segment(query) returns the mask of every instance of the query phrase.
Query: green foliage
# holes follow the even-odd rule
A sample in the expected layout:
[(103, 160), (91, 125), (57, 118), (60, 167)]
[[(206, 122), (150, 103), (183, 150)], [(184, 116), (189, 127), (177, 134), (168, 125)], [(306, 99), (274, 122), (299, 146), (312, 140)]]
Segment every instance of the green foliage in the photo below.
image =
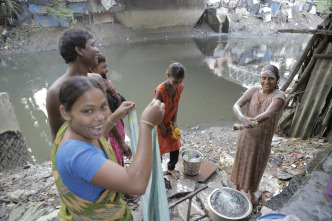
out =
[(21, 6), (17, 3), (15, 1), (9, 0), (5, 0), (1, 2), (0, 6), (0, 10), (1, 18), (4, 18), (4, 25), (7, 26), (7, 24), (11, 24), (12, 22), (12, 16), (15, 15), (20, 16), (21, 14)]
[(321, 12), (325, 13), (323, 12), (328, 13), (329, 11), (329, 7), (331, 6), (332, 0), (317, 0), (316, 5), (317, 3), (317, 12)]
[(282, 180), (278, 180), (278, 185), (283, 185), (284, 183), (284, 181)]
[(65, 7), (64, 0), (52, 0), (52, 7), (47, 7), (48, 13), (49, 14), (51, 15), (52, 14), (57, 18), (63, 18), (72, 19), (73, 22), (75, 22), (73, 14), (73, 11)]

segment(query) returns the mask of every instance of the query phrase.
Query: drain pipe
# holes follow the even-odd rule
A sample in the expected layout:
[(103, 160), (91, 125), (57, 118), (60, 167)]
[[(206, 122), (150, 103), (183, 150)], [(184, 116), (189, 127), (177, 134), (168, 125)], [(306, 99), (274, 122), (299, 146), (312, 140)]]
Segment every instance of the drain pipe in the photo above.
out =
[(189, 199), (187, 214), (187, 221), (189, 221), (190, 216), (190, 212), (191, 208), (192, 199), (195, 195), (203, 190), (208, 188), (208, 185), (206, 185), (198, 189), (197, 190), (197, 186), (196, 184), (194, 192), (191, 193), (179, 200), (169, 205), (169, 209), (173, 208), (174, 207), (184, 201), (188, 199)]

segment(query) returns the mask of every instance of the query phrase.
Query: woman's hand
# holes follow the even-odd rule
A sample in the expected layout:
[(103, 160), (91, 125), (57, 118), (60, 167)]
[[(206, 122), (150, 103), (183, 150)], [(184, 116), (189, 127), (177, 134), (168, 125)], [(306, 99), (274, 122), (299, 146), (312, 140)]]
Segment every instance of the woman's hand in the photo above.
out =
[[(127, 115), (129, 111), (133, 109), (135, 107), (135, 103), (130, 101), (124, 101), (116, 110), (113, 114), (119, 117), (119, 119), (117, 120), (123, 119)], [(112, 122), (116, 122), (118, 121), (114, 121)]]
[(144, 110), (141, 116), (141, 121), (145, 121), (149, 122), (154, 125), (160, 124), (162, 122), (165, 110), (165, 104), (160, 102), (159, 100), (153, 99)]
[(240, 130), (244, 129), (242, 128), (244, 127), (240, 124), (234, 124), (233, 127), (233, 131)]
[(120, 145), (119, 143), (119, 145), (122, 151), (124, 156), (125, 156), (129, 159), (131, 159), (132, 155), (132, 152), (130, 147), (124, 142), (122, 142), (124, 143)]
[(239, 120), (241, 121), (243, 128), (252, 128), (254, 127), (252, 123), (252, 122), (254, 119), (247, 117), (243, 116), (242, 118), (241, 116)]
[(173, 129), (177, 128), (178, 126), (177, 127), (177, 122), (173, 122)]

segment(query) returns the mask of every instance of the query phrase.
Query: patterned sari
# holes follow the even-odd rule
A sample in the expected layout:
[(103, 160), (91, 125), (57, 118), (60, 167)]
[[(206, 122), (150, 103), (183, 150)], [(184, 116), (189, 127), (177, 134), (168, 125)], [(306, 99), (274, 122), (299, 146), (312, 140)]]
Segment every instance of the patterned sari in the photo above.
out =
[[(68, 127), (67, 121), (59, 130), (58, 132), (52, 148), (52, 168), (56, 186), (61, 199), (62, 203), (59, 215), (59, 221), (68, 220), (114, 220), (118, 221), (123, 220), (133, 220), (132, 216), (126, 203), (121, 200), (121, 193), (106, 189), (98, 198), (98, 199), (93, 202), (83, 199), (79, 197), (73, 193), (64, 185), (58, 172), (55, 165), (55, 157), (60, 144), (62, 139), (65, 132)], [(112, 149), (107, 142), (104, 137), (98, 139), (102, 145), (102, 147), (108, 158), (116, 163), (116, 159)]]

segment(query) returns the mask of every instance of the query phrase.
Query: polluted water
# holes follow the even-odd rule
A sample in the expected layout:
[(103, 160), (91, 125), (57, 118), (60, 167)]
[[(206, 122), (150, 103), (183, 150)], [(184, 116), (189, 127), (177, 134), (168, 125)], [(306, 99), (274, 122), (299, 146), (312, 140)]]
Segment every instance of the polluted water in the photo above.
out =
[(250, 208), (249, 209), (249, 204), (247, 198), (239, 192), (231, 189), (225, 188), (222, 189), (217, 191), (216, 191), (211, 195), (210, 202), (213, 209), (221, 215), (228, 217), (240, 217), (246, 214)]

